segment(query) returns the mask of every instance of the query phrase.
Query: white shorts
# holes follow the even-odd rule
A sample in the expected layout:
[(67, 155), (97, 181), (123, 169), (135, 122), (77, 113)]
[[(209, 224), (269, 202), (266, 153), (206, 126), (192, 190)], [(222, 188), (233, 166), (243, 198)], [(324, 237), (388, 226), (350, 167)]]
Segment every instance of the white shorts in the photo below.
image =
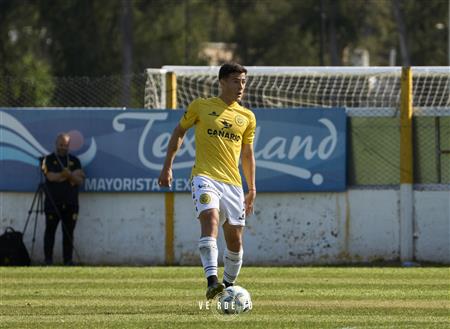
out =
[(191, 183), (191, 188), (197, 219), (201, 212), (208, 209), (219, 209), (219, 222), (221, 226), (227, 221), (232, 225), (245, 226), (245, 216), (244, 195), (242, 187), (240, 187), (217, 181), (205, 176), (193, 176)]

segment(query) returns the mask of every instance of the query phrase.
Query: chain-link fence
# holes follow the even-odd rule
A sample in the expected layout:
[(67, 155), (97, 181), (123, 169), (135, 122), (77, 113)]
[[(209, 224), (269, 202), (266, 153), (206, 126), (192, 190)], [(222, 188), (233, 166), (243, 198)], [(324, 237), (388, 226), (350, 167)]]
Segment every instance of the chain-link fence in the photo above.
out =
[[(281, 68), (264, 69), (260, 72), (249, 71), (246, 96), (243, 101), (249, 108), (310, 107), (345, 107), (349, 116), (348, 145), (348, 185), (353, 186), (398, 186), (400, 182), (400, 121), (399, 117), (400, 97), (400, 68), (337, 69), (332, 72), (326, 72), (315, 69), (306, 69), (303, 73), (295, 72), (290, 68), (285, 71)], [(0, 107), (90, 107), (165, 108), (165, 70), (156, 69), (127, 76), (87, 77), (55, 77), (44, 79), (29, 79), (17, 77), (0, 77)], [(414, 183), (419, 184), (450, 184), (450, 69), (413, 68), (414, 142)], [(198, 67), (190, 70), (177, 70), (177, 99), (179, 108), (185, 108), (195, 97), (210, 97), (218, 94), (217, 72), (208, 67), (204, 73)]]
[(140, 108), (144, 107), (144, 97), (146, 78), (145, 73), (138, 73), (125, 76), (119, 75), (100, 77), (67, 77), (35, 78), (35, 79), (16, 77), (0, 77), (0, 107), (121, 107)]

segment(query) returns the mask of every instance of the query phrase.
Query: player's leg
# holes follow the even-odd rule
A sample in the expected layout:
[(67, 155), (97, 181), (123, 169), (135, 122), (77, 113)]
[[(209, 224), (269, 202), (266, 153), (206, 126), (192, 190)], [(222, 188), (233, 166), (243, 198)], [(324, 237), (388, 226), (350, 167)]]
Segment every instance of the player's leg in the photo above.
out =
[(50, 212), (45, 212), (46, 221), (44, 237), (44, 247), (45, 265), (53, 265), (53, 252), (55, 239), (55, 235), (57, 228), (59, 220), (58, 216), (54, 213)]
[(198, 246), (199, 247), (200, 255), (205, 275), (208, 281), (208, 286), (212, 283), (217, 282), (217, 266), (218, 250), (217, 245), (218, 225), (219, 215), (217, 209), (208, 209), (199, 214), (199, 218), (201, 229), (201, 235)]
[(207, 299), (211, 299), (223, 290), (223, 285), (218, 282), (217, 272), (218, 262), (218, 253), (217, 242), (219, 219), (219, 213), (217, 209), (209, 209), (202, 212), (199, 217), (201, 228), (201, 237), (199, 241), (199, 249), (202, 263), (207, 281), (207, 291), (206, 295)]
[(228, 221), (223, 224), (224, 235), (227, 247), (225, 251), (223, 256), (224, 268), (224, 273), (223, 282), (226, 287), (230, 286), (234, 284), (239, 274), (240, 270), (242, 266), (243, 254), (242, 239), (244, 227), (236, 225), (231, 225)]
[(206, 296), (209, 299), (213, 298), (217, 293), (221, 292), (224, 288), (222, 284), (218, 282), (217, 274), (218, 258), (217, 238), (218, 234), (219, 218), (219, 204), (220, 192), (215, 189), (214, 182), (206, 177), (198, 176), (193, 177), (191, 186), (194, 203), (198, 219), (199, 219), (201, 228), (201, 235), (198, 246), (203, 267), (208, 286)]
[(226, 214), (227, 219), (223, 225), (224, 235), (227, 248), (224, 252), (223, 258), (224, 266), (224, 276), (223, 281), (226, 287), (233, 285), (237, 278), (242, 267), (243, 253), (243, 243), (242, 239), (244, 230), (245, 222), (244, 194), (242, 188), (240, 187), (225, 184), (224, 189), (224, 194), (221, 200), (222, 205)]
[(63, 246), (63, 260), (65, 265), (73, 265), (72, 256), (73, 252), (74, 236), (74, 230), (76, 225), (78, 213), (71, 211), (66, 211), (61, 213), (62, 218)]

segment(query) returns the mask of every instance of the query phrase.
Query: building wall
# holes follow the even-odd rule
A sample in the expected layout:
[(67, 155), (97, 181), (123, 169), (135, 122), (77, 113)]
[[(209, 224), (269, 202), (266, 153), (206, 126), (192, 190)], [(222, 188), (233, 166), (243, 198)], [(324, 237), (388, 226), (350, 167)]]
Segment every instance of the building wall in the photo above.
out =
[[(244, 260), (246, 264), (260, 265), (336, 264), (381, 261), (397, 261), (400, 255), (399, 194), (397, 190), (350, 190), (343, 193), (261, 193), (257, 196), (255, 215), (248, 218), (244, 241)], [(75, 233), (76, 260), (84, 264), (97, 265), (111, 264), (120, 265), (160, 265), (165, 263), (165, 211), (163, 194), (127, 193), (85, 193), (80, 196), (80, 214)], [(450, 191), (414, 191), (415, 207), (415, 260), (450, 264)], [(190, 193), (175, 194), (175, 263), (183, 265), (193, 265), (200, 264), (197, 248), (199, 226), (195, 218)], [(11, 193), (1, 192), (0, 197), (0, 234), (9, 225), (21, 232), (27, 220), (34, 195), (29, 193)], [(33, 211), (30, 215), (24, 240), (35, 264), (43, 261), (43, 237), (45, 226), (44, 216)], [(61, 262), (61, 233), (59, 227), (55, 245), (55, 262)], [(224, 240), (219, 237), (219, 249), (224, 250)], [(36, 240), (33, 245), (33, 232)]]

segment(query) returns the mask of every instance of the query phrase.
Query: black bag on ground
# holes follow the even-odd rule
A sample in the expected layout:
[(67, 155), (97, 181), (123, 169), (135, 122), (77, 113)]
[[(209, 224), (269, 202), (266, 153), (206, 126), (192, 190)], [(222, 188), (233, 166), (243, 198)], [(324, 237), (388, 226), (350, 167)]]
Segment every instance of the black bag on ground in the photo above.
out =
[(0, 235), (0, 266), (29, 266), (31, 262), (27, 249), (23, 242), (23, 234), (14, 230), (14, 229), (8, 226), (5, 230), (4, 234)]

